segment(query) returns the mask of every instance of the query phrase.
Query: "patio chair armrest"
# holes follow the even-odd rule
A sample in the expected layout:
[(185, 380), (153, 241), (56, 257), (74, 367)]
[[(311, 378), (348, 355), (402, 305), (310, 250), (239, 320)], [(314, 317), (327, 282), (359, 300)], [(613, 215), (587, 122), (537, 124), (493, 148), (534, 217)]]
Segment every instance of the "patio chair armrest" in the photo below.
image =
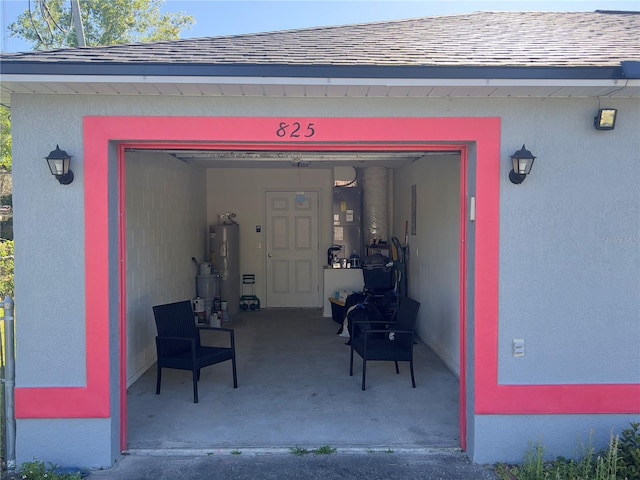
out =
[(388, 328), (390, 329), (379, 329), (367, 330), (362, 333), (365, 334), (373, 334), (378, 333), (376, 334), (385, 333), (391, 333), (403, 335), (409, 335), (413, 336), (414, 334), (415, 333), (410, 331), (396, 330), (392, 328)]
[(218, 331), (229, 332), (233, 332), (233, 329), (222, 327), (201, 326), (200, 326), (196, 327), (200, 330), (209, 330)]
[(395, 323), (394, 321), (384, 320), (353, 320), (349, 321), (354, 325), (363, 324), (378, 324), (391, 325)]
[(192, 342), (195, 346), (195, 341), (193, 338), (187, 337), (176, 337), (160, 336), (156, 336), (156, 340), (159, 341), (169, 341), (174, 342), (178, 341), (187, 343)]
[(203, 327), (198, 327), (199, 330), (208, 330), (221, 332), (225, 332), (229, 333), (230, 341), (231, 348), (235, 349), (235, 340), (234, 329), (229, 328), (221, 327), (201, 326)]
[(191, 356), (195, 358), (196, 346), (196, 342), (194, 338), (182, 337), (178, 337), (156, 336), (156, 344), (159, 355), (164, 349), (176, 344), (177, 343), (187, 344), (191, 352)]
[[(364, 344), (365, 350), (367, 347), (367, 341), (371, 334), (394, 334), (394, 338), (389, 340), (405, 342), (409, 344), (414, 344), (414, 337), (415, 333), (412, 331), (401, 330), (387, 329), (370, 330), (363, 332), (364, 336)], [(400, 339), (404, 338), (404, 340)]]

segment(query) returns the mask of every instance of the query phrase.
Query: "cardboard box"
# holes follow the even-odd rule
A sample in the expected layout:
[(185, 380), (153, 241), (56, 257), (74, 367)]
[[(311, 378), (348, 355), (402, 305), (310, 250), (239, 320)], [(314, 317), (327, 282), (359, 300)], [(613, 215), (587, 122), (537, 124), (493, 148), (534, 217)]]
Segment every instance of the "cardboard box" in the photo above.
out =
[(348, 296), (352, 294), (354, 292), (350, 290), (338, 290), (340, 291), (335, 291), (334, 296), (333, 298), (339, 302), (343, 304), (346, 302)]

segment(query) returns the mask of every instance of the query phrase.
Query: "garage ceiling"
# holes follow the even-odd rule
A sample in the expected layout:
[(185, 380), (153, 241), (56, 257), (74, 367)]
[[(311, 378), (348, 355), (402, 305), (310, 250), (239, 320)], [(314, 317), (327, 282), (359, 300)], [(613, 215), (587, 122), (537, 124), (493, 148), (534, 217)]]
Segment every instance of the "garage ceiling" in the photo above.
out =
[(367, 167), (378, 166), (390, 168), (397, 168), (430, 155), (459, 155), (459, 151), (439, 151), (391, 152), (312, 152), (278, 151), (222, 151), (200, 150), (157, 150), (129, 149), (128, 152), (154, 152), (168, 154), (186, 163), (199, 165), (205, 168), (318, 168), (324, 169), (339, 166)]

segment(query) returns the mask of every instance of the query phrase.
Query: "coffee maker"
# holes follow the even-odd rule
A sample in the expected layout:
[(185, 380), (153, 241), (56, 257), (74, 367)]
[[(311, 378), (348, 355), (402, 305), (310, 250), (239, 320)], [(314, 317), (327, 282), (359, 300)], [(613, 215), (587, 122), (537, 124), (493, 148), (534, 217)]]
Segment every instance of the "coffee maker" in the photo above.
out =
[(335, 265), (340, 265), (339, 257), (338, 253), (344, 248), (340, 245), (333, 244), (327, 251), (327, 263), (329, 267), (336, 268), (340, 268)]

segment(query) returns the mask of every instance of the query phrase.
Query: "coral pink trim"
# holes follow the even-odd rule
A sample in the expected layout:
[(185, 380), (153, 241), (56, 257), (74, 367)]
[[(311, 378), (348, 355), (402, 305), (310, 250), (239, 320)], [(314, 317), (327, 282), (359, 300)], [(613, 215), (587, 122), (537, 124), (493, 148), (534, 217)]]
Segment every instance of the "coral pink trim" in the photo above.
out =
[[(258, 150), (397, 151), (459, 149), (474, 142), (476, 147), (476, 196), (477, 200), (475, 250), (475, 337), (474, 380), (475, 414), (508, 414), (637, 413), (640, 385), (596, 385), (502, 386), (498, 384), (499, 219), (500, 165), (500, 120), (496, 118), (270, 118), (146, 117), (85, 117), (84, 122), (84, 159), (85, 221), (87, 386), (83, 388), (16, 388), (16, 417), (21, 418), (102, 418), (110, 416), (110, 375), (109, 322), (125, 311), (111, 312), (109, 302), (109, 259), (113, 254), (109, 248), (109, 145), (128, 144), (143, 148), (196, 148)], [(290, 137), (296, 122), (301, 125), (301, 134), (311, 134), (308, 124), (312, 124), (313, 136)], [(289, 126), (281, 137), (283, 124)]]

